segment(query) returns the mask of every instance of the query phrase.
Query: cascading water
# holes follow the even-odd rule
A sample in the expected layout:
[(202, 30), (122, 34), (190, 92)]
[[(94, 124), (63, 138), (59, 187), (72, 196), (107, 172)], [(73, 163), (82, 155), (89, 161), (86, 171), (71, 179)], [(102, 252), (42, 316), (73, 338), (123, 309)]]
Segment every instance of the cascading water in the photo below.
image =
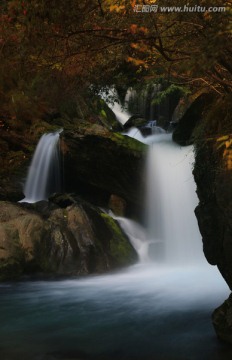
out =
[[(123, 107), (121, 103), (117, 92), (115, 89), (115, 88), (112, 87), (108, 89), (107, 93), (103, 91), (99, 94), (107, 103), (108, 105), (115, 114), (116, 117), (119, 122), (123, 125), (124, 125), (131, 116), (131, 114)], [(111, 101), (107, 100), (110, 98)]]
[(202, 252), (201, 239), (193, 209), (197, 206), (198, 201), (195, 190), (195, 185), (192, 173), (192, 166), (194, 158), (192, 147), (181, 147), (172, 142), (172, 138), (171, 134), (163, 134), (155, 135), (144, 138), (138, 129), (133, 128), (126, 134), (149, 145), (147, 160), (147, 187), (146, 216), (147, 232), (129, 219), (116, 218), (130, 239), (142, 262), (149, 261), (167, 266), (207, 265)]
[[(56, 360), (60, 359), (111, 360), (226, 360), (231, 359), (231, 350), (223, 347), (217, 343), (210, 321), (210, 314), (229, 294), (229, 290), (216, 270), (207, 264), (200, 266), (201, 242), (193, 212), (196, 201), (191, 171), (191, 148), (182, 149), (171, 143), (170, 138), (166, 135), (147, 138), (143, 141), (151, 144), (148, 159), (148, 242), (146, 246), (146, 236), (140, 227), (128, 219), (117, 219), (130, 238), (143, 262), (117, 273), (71, 280), (51, 281), (30, 281), (18, 283), (0, 284), (0, 305), (1, 309), (0, 346), (1, 358), (9, 360), (21, 359), (26, 360)], [(194, 261), (189, 267), (183, 260), (187, 257), (188, 264), (193, 256)], [(146, 263), (148, 254), (153, 258), (153, 262)]]
[(137, 223), (132, 220), (125, 218), (121, 217), (113, 216), (116, 221), (118, 222), (121, 228), (127, 235), (130, 240), (130, 242), (136, 251), (139, 257), (139, 261), (142, 263), (146, 263), (150, 261), (149, 254), (149, 247), (150, 243), (148, 240), (145, 229), (143, 228)]
[(53, 133), (44, 134), (39, 141), (37, 146), (30, 166), (25, 185), (24, 190), (25, 197), (21, 202), (27, 202), (31, 203), (36, 202), (42, 200), (47, 200), (48, 196), (54, 192), (57, 192), (61, 190), (61, 171), (60, 167), (59, 144), (59, 135), (61, 130)]
[[(158, 93), (160, 89), (160, 85), (158, 84), (153, 84), (152, 86), (148, 85), (142, 88), (143, 89), (138, 89), (128, 88), (125, 98), (125, 104), (129, 111), (133, 113), (141, 114), (147, 121), (157, 119), (157, 111), (153, 111), (155, 110), (155, 106), (153, 102)], [(156, 105), (156, 109), (160, 106)]]
[(171, 134), (162, 134), (150, 138), (148, 141), (153, 141), (148, 150), (147, 171), (147, 218), (149, 237), (154, 240), (153, 248), (152, 252), (156, 260), (168, 264), (176, 264), (180, 265), (187, 264), (200, 264), (204, 263), (203, 254), (200, 235), (194, 213), (194, 209), (197, 205), (198, 201), (195, 191), (195, 185), (192, 174), (193, 150), (191, 146), (187, 147), (180, 147), (171, 141)]

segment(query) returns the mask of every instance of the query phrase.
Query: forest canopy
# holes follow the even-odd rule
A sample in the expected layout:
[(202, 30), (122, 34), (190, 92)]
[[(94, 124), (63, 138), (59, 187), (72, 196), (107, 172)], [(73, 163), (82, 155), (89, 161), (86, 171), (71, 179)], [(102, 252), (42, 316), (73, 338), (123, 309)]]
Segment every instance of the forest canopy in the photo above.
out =
[[(161, 7), (173, 7), (173, 1), (87, 0), (69, 0), (65, 1), (55, 0), (10, 0), (1, 2), (0, 55), (1, 59), (0, 82), (1, 106), (7, 112), (11, 102), (15, 107), (16, 101), (45, 104), (50, 101), (54, 106), (65, 95), (69, 97), (94, 85), (98, 87), (111, 85), (128, 87), (144, 81), (158, 82), (163, 78), (170, 83), (189, 87), (195, 91), (207, 90), (220, 94), (231, 92), (232, 76), (231, 55), (232, 51), (231, 30), (231, 1), (201, 1), (200, 8), (196, 12), (195, 0), (187, 1), (190, 11), (186, 11), (186, 1), (179, 0), (177, 6), (185, 11), (173, 9), (169, 12)], [(151, 11), (155, 5), (159, 6), (156, 11)], [(211, 7), (215, 11), (208, 11)]]

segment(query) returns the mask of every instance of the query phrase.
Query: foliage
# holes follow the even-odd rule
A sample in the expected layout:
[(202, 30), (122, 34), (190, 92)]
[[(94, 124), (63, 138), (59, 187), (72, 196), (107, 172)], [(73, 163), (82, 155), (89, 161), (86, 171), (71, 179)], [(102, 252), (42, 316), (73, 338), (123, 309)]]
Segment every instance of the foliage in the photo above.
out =
[[(215, 100), (208, 110), (204, 115), (203, 121), (199, 124), (194, 132), (196, 153), (210, 147), (212, 148), (216, 158), (221, 158), (220, 164), (214, 165), (215, 169), (213, 170), (218, 171), (220, 165), (220, 169), (232, 170), (232, 124), (231, 120), (232, 106), (232, 101), (231, 94), (229, 94)], [(212, 162), (212, 158), (210, 161)]]
[[(231, 4), (227, 1), (203, 0), (200, 6), (226, 6), (226, 11), (217, 13), (209, 12), (170, 12), (144, 13), (134, 11), (134, 5), (143, 5), (145, 1), (115, 0), (69, 0), (65, 1), (55, 0), (6, 0), (1, 2), (0, 49), (1, 68), (0, 73), (0, 105), (4, 110), (12, 107), (12, 93), (19, 93), (25, 103), (35, 107), (35, 103), (43, 104), (43, 108), (56, 106), (71, 97), (76, 100), (76, 93), (90, 88), (90, 84), (100, 87), (113, 84), (120, 88), (133, 85), (142, 80), (157, 82), (162, 77), (170, 85), (157, 101), (176, 89), (183, 91), (183, 85), (194, 91), (213, 91), (220, 94), (231, 92), (232, 83), (231, 50)], [(172, 6), (174, 2), (166, 0), (161, 5)], [(195, 6), (195, 0), (188, 0), (188, 7)], [(187, 1), (179, 0), (178, 6), (185, 6)], [(158, 2), (146, 0), (147, 6)]]
[(152, 103), (155, 104), (159, 104), (161, 103), (169, 96), (178, 94), (180, 96), (186, 96), (192, 92), (186, 87), (178, 85), (172, 84), (171, 83), (165, 90), (158, 92), (155, 98)]

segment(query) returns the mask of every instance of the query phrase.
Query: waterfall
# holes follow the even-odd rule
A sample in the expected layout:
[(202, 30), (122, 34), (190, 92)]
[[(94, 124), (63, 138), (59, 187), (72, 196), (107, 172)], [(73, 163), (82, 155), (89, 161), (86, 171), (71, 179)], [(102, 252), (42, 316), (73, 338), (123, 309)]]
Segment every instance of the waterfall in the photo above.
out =
[(194, 158), (192, 146), (185, 147), (181, 147), (171, 141), (171, 133), (153, 136), (153, 141), (149, 148), (147, 162), (147, 221), (149, 236), (154, 242), (152, 253), (156, 260), (170, 264), (194, 264), (203, 261), (201, 245), (201, 239), (194, 210), (198, 203), (192, 171), (192, 166)]
[(114, 113), (118, 121), (123, 125), (124, 125), (131, 116), (131, 115), (123, 106), (120, 100), (117, 92), (115, 88), (113, 86), (106, 91), (100, 91), (99, 95), (101, 96), (103, 100), (104, 100)]
[(41, 137), (37, 146), (31, 163), (29, 169), (24, 189), (24, 193), (25, 197), (21, 202), (26, 202), (33, 203), (42, 200), (47, 200), (48, 196), (52, 194), (53, 192), (57, 192), (61, 190), (61, 181), (59, 151), (59, 135), (61, 131), (60, 129), (58, 132), (45, 134)]
[[(194, 210), (198, 203), (192, 171), (192, 166), (194, 159), (192, 146), (185, 147), (181, 147), (172, 142), (171, 134), (157, 134), (144, 138), (138, 129), (133, 128), (126, 135), (133, 137), (149, 145), (147, 156), (147, 168), (146, 175), (147, 181), (146, 212), (145, 216), (147, 228), (146, 241), (144, 241), (146, 235), (141, 236), (141, 231), (136, 235), (137, 240), (135, 245), (134, 237), (137, 231), (135, 226), (132, 222), (120, 221), (120, 224), (129, 237), (132, 244), (143, 262), (148, 259), (156, 263), (160, 263), (168, 265), (205, 264), (201, 243), (201, 237), (199, 232)], [(140, 239), (140, 243), (138, 247), (138, 239)]]
[(149, 247), (150, 243), (147, 238), (146, 231), (144, 228), (134, 221), (123, 217), (118, 217), (113, 215), (113, 217), (119, 224), (121, 228), (128, 237), (130, 241), (131, 244), (137, 253), (139, 258), (140, 262), (143, 263), (149, 262), (150, 258), (149, 257)]
[[(1, 319), (0, 335), (1, 341), (0, 353), (4, 359), (80, 359), (159, 359), (178, 360), (195, 359), (214, 360), (231, 359), (231, 349), (217, 343), (210, 321), (210, 312), (226, 298), (230, 292), (216, 268), (208, 265), (199, 267), (201, 255), (200, 237), (194, 215), (194, 208), (197, 202), (191, 170), (192, 162), (192, 147), (181, 148), (171, 142), (171, 135), (155, 135), (143, 140), (150, 144), (147, 162), (148, 193), (147, 200), (147, 217), (148, 237), (145, 233), (144, 229), (131, 220), (113, 216), (127, 234), (139, 255), (142, 262), (121, 271), (105, 274), (57, 280), (20, 281), (16, 283), (0, 283), (0, 297)], [(42, 154), (45, 162), (57, 146), (58, 134), (45, 134), (39, 142), (34, 159), (36, 171), (30, 182), (40, 184), (44, 179), (38, 180), (37, 176), (48, 173), (49, 165), (42, 167), (38, 160)], [(30, 198), (38, 198), (38, 188), (25, 195)], [(192, 261), (194, 266), (185, 266)], [(146, 264), (150, 257), (154, 261)]]
[(159, 91), (162, 85), (158, 84), (147, 84), (141, 89), (134, 89), (131, 87), (127, 90), (125, 98), (125, 103), (127, 107), (127, 108), (130, 112), (135, 113), (141, 114), (141, 116), (148, 120), (152, 120), (157, 119), (158, 113), (157, 115), (157, 110), (158, 106), (153, 104), (153, 102)]

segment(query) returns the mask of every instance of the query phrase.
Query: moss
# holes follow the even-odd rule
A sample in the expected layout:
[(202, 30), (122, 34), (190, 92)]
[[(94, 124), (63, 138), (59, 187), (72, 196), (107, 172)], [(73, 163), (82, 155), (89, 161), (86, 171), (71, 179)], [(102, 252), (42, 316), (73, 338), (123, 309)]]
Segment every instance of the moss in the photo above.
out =
[(110, 240), (110, 254), (112, 257), (115, 263), (115, 265), (120, 266), (125, 266), (135, 262), (137, 260), (137, 256), (134, 249), (133, 248), (129, 242), (128, 239), (122, 231), (120, 227), (116, 221), (110, 216), (108, 214), (102, 213), (101, 212), (101, 217), (103, 218), (105, 223), (110, 230), (112, 235), (111, 239)]
[(107, 118), (107, 116), (105, 110), (102, 109), (100, 112), (100, 113), (103, 117)]
[(109, 129), (117, 130), (117, 131), (122, 129), (121, 126), (117, 120), (115, 115), (114, 113), (109, 107), (105, 101), (98, 96), (94, 96), (90, 101), (90, 105), (92, 109), (92, 113), (96, 115), (104, 126)]
[(117, 132), (116, 132), (112, 134), (111, 139), (113, 141), (126, 148), (128, 148), (128, 150), (131, 150), (134, 154), (134, 152), (139, 153), (143, 153), (146, 151), (147, 145), (135, 139), (129, 137)]

